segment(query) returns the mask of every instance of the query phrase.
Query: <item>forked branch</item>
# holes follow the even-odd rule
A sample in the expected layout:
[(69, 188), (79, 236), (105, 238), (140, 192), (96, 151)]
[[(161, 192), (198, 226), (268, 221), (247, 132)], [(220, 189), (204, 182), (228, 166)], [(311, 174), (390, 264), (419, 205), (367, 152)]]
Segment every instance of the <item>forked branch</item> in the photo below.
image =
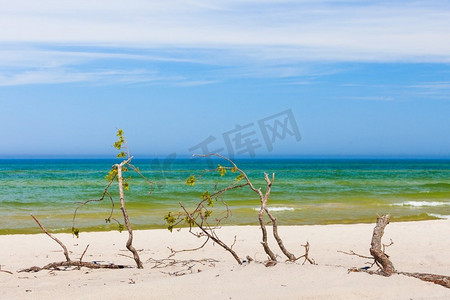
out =
[(234, 250), (230, 246), (226, 245), (223, 241), (218, 238), (214, 231), (208, 230), (207, 230), (203, 224), (199, 223), (197, 219), (192, 216), (183, 205), (184, 204), (180, 203), (179, 204), (189, 219), (189, 221), (195, 224), (208, 238), (212, 240), (231, 254), (238, 263), (238, 264), (242, 264), (241, 260)]
[(32, 266), (34, 267), (21, 270), (18, 272), (37, 272), (43, 270), (60, 270), (59, 267), (76, 267), (78, 268), (85, 267), (93, 269), (107, 268), (108, 269), (119, 269), (128, 268), (128, 266), (111, 264), (106, 265), (102, 264), (99, 264), (95, 262), (83, 262), (82, 259), (86, 252), (89, 245), (86, 247), (83, 253), (78, 261), (74, 261), (70, 259), (66, 246), (57, 238), (46, 230), (44, 226), (40, 222), (34, 215), (30, 215), (36, 222), (42, 230), (45, 233), (52, 239), (58, 243), (62, 247), (66, 261), (49, 263), (43, 267)]
[[(241, 169), (230, 159), (217, 153), (212, 153), (204, 155), (194, 154), (193, 157), (210, 157), (214, 156), (225, 160), (231, 164), (231, 167), (226, 167), (218, 165), (217, 169), (223, 177), (224, 173), (224, 170), (230, 170), (235, 173), (236, 172), (240, 174), (236, 178), (237, 181), (244, 180), (246, 183), (238, 185), (234, 183), (228, 187), (223, 189), (215, 194), (222, 193), (228, 190), (240, 187), (248, 186), (250, 189), (258, 195), (261, 204), (258, 219), (262, 234), (262, 245), (264, 250), (268, 256), (270, 261), (276, 261), (276, 254), (269, 248), (266, 226), (264, 222), (264, 215), (268, 216), (271, 222), (273, 235), (279, 247), (283, 253), (288, 259), (290, 261), (296, 261), (297, 259), (294, 254), (287, 250), (278, 232), (278, 221), (276, 217), (272, 215), (267, 206), (271, 191), (272, 186), (276, 175), (273, 173), (270, 179), (268, 173), (264, 173), (264, 178), (266, 182), (266, 188), (264, 193), (260, 188), (256, 188), (251, 181), (246, 173)], [(207, 172), (213, 170), (204, 170), (204, 172), (197, 178), (191, 176), (190, 183), (193, 185), (197, 179), (202, 177)], [(306, 256), (304, 255), (299, 258)], [(309, 250), (309, 243), (308, 248)]]

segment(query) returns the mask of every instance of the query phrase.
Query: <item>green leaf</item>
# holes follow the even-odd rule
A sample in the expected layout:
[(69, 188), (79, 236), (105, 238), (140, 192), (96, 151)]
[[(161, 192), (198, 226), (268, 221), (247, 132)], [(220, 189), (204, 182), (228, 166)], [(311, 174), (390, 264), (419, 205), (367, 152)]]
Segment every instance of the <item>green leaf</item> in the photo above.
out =
[(206, 199), (211, 198), (209, 192), (210, 191), (205, 191), (201, 196), (200, 198), (204, 200), (208, 200)]
[(164, 220), (166, 221), (168, 225), (174, 224), (176, 222), (176, 218), (173, 216), (171, 212), (169, 212), (165, 217), (164, 215)]
[(79, 234), (80, 232), (78, 228), (72, 228), (72, 234), (73, 234), (78, 238), (79, 238)]
[(191, 226), (193, 226), (195, 224), (194, 220), (193, 220), (188, 216), (187, 215), (184, 219), (185, 223)]
[(210, 215), (211, 217), (212, 211), (210, 210), (205, 210), (204, 214), (204, 218), (207, 219)]
[(226, 168), (222, 166), (219, 164), (218, 163), (217, 171), (221, 174), (219, 175), (223, 177), (227, 172)]
[(112, 168), (109, 172), (105, 177), (106, 182), (107, 181), (111, 181), (117, 174), (117, 170), (116, 168)]
[(209, 206), (213, 206), (213, 202), (211, 197), (209, 193), (209, 191), (205, 191), (201, 196), (202, 201), (203, 200), (206, 200), (207, 201), (207, 205)]
[(185, 181), (187, 185), (192, 186), (194, 186), (196, 181), (196, 179), (194, 175), (192, 175), (188, 178), (187, 179), (186, 181)]
[(236, 182), (237, 180), (237, 182), (243, 179), (244, 177), (244, 175), (243, 174), (239, 174), (235, 179)]
[(113, 144), (114, 148), (118, 149), (116, 150), (121, 150), (122, 144), (122, 142), (118, 141)]

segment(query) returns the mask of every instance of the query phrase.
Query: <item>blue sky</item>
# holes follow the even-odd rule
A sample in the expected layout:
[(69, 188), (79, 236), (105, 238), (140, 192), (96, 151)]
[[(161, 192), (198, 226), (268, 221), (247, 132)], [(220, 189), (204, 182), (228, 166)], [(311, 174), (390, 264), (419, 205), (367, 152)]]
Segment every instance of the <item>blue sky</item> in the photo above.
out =
[[(260, 147), (253, 149), (255, 157), (288, 156), (450, 157), (450, 30), (450, 3), (446, 1), (328, 1), (250, 0), (215, 3), (208, 1), (49, 1), (0, 1), (0, 101), (3, 129), (0, 133), (0, 157), (107, 157), (112, 155), (116, 126), (124, 129), (133, 153), (142, 157), (156, 156), (163, 157), (175, 152), (179, 158), (198, 151), (188, 150), (210, 137), (215, 138), (209, 149), (224, 148), (224, 155), (228, 150), (224, 135), (241, 126), (249, 125), (240, 132), (244, 138), (239, 145), (234, 135), (233, 150), (248, 158), (252, 155), (242, 144), (248, 138)], [(272, 149), (268, 148), (257, 122), (285, 111), (291, 112), (290, 124), (295, 122), (302, 139), (285, 132), (274, 140)]]

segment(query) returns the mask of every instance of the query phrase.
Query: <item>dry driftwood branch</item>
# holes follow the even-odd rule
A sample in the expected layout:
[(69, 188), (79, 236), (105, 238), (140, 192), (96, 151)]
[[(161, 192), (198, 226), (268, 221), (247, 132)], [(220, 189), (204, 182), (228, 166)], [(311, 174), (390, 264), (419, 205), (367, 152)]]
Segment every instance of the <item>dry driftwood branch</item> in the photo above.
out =
[(33, 214), (31, 216), (36, 222), (39, 226), (48, 236), (59, 244), (63, 249), (64, 255), (67, 261), (49, 263), (43, 267), (32, 266), (34, 267), (21, 270), (18, 272), (37, 272), (43, 270), (61, 270), (60, 267), (65, 267), (66, 270), (69, 267), (77, 267), (77, 269), (84, 267), (95, 269), (105, 268), (110, 269), (118, 269), (129, 268), (129, 266), (110, 264), (106, 265), (104, 264), (100, 264), (96, 262), (83, 262), (82, 260), (89, 246), (86, 247), (79, 261), (74, 261), (70, 259), (66, 246), (57, 238), (47, 231), (37, 218)]
[(268, 244), (267, 234), (267, 230), (263, 219), (264, 211), (264, 202), (261, 202), (261, 207), (258, 215), (258, 219), (262, 233), (262, 240), (261, 244), (262, 244), (264, 250), (269, 257), (271, 261), (276, 261), (276, 256), (270, 248)]
[(265, 180), (267, 184), (265, 195), (262, 194), (261, 190), (259, 190), (259, 193), (262, 205), (261, 204), (261, 208), (262, 210), (263, 208), (267, 215), (270, 219), (272, 223), (272, 225), (273, 235), (279, 247), (286, 256), (288, 257), (289, 261), (294, 261), (296, 260), (295, 255), (288, 251), (284, 245), (283, 242), (278, 233), (278, 222), (276, 218), (272, 215), (267, 207), (267, 203), (270, 195), (272, 185), (274, 181), (275, 175), (276, 174), (272, 173), (272, 178), (270, 181), (268, 174), (264, 173)]
[(200, 246), (196, 248), (190, 249), (174, 250), (173, 248), (167, 247), (171, 252), (171, 254), (167, 257), (169, 258), (173, 257), (176, 254), (182, 252), (187, 252), (196, 251), (202, 248), (206, 245), (210, 238), (208, 235), (207, 238), (204, 243)]
[[(390, 214), (383, 216), (378, 216), (376, 225), (373, 231), (373, 235), (371, 245), (370, 252), (380, 269), (379, 271), (373, 271), (363, 268), (353, 268), (349, 269), (349, 272), (363, 272), (385, 276), (389, 276), (395, 274), (403, 275), (420, 279), (428, 282), (432, 282), (447, 288), (450, 288), (450, 276), (426, 273), (406, 272), (396, 271), (388, 255), (384, 252), (386, 247), (392, 246), (393, 242), (392, 239), (389, 245), (385, 245), (381, 243), (381, 239), (384, 233), (384, 229), (390, 221)], [(356, 255), (367, 259), (367, 257), (356, 254), (352, 251), (351, 255)]]
[(378, 216), (376, 225), (373, 231), (373, 233), (370, 251), (371, 255), (373, 256), (375, 260), (381, 267), (380, 274), (386, 276), (391, 276), (395, 272), (395, 268), (390, 260), (388, 255), (386, 255), (382, 248), (381, 240), (384, 234), (385, 227), (389, 224), (391, 215)]
[(420, 273), (402, 272), (397, 272), (395, 273), (399, 274), (420, 279), (423, 281), (431, 282), (442, 286), (448, 288), (450, 288), (450, 276), (441, 275), (424, 273)]
[(199, 263), (203, 265), (209, 264), (211, 266), (216, 266), (213, 264), (218, 262), (220, 261), (211, 258), (207, 258), (199, 260), (177, 260), (168, 258), (166, 259), (156, 259), (150, 258), (145, 262), (148, 263), (153, 263), (152, 269), (157, 268), (165, 268), (173, 266), (185, 266), (189, 265), (193, 263)]
[(154, 263), (152, 269), (164, 269), (172, 267), (182, 268), (176, 271), (171, 272), (159, 271), (162, 273), (167, 274), (171, 276), (180, 276), (184, 275), (188, 273), (200, 272), (200, 269), (194, 270), (195, 264), (200, 264), (204, 266), (208, 264), (208, 267), (215, 267), (215, 263), (220, 261), (208, 258), (199, 260), (185, 260), (165, 259), (159, 260), (151, 258), (146, 261), (146, 263)]
[(295, 261), (296, 259), (295, 255), (288, 251), (284, 245), (283, 242), (278, 233), (278, 222), (276, 218), (272, 215), (270, 211), (267, 207), (267, 203), (269, 199), (272, 185), (274, 181), (275, 175), (273, 172), (271, 180), (266, 172), (264, 173), (264, 177), (267, 185), (265, 193), (261, 192), (261, 188), (255, 188), (255, 187), (250, 180), (247, 174), (242, 170), (230, 159), (217, 153), (211, 153), (203, 155), (198, 154), (194, 154), (193, 157), (208, 157), (215, 156), (225, 160), (229, 162), (233, 167), (224, 167), (227, 169), (232, 169), (242, 175), (246, 183), (241, 185), (240, 187), (246, 186), (248, 185), (251, 190), (258, 194), (261, 204), (260, 210), (258, 215), (258, 219), (262, 233), (262, 245), (264, 250), (269, 257), (269, 260), (276, 261), (276, 257), (275, 253), (271, 250), (268, 244), (267, 234), (267, 230), (263, 219), (264, 213), (268, 216), (271, 221), (272, 227), (273, 235), (279, 247), (283, 253), (287, 256), (290, 261)]
[(314, 259), (310, 258), (309, 255), (309, 251), (310, 245), (308, 241), (307, 242), (305, 245), (300, 245), (305, 248), (305, 254), (295, 259), (297, 260), (301, 258), (304, 258), (304, 260), (302, 264), (305, 264), (307, 260), (310, 264), (316, 265)]
[(179, 204), (180, 206), (188, 217), (190, 221), (194, 223), (205, 235), (227, 251), (231, 254), (238, 263), (238, 264), (242, 264), (241, 260), (234, 250), (219, 239), (216, 234), (212, 231), (208, 230), (191, 215), (183, 205), (181, 202)]
[[(390, 261), (389, 257), (385, 252), (385, 248), (391, 246), (393, 243), (392, 238), (390, 244), (386, 245), (382, 244), (381, 240), (384, 234), (385, 227), (389, 224), (391, 216), (389, 214), (384, 216), (378, 216), (377, 219), (376, 225), (373, 231), (372, 239), (371, 244), (370, 253), (373, 257), (364, 256), (356, 253), (352, 251), (348, 253), (341, 251), (340, 252), (350, 255), (354, 255), (362, 258), (371, 259), (375, 260), (370, 267), (358, 268), (353, 268), (349, 269), (349, 272), (365, 272), (371, 274), (375, 274), (385, 276), (390, 276), (396, 272), (392, 262)], [(369, 270), (375, 263), (380, 269), (376, 271)]]
[(76, 269), (80, 269), (82, 267), (93, 269), (116, 269), (131, 268), (130, 266), (111, 264), (101, 264), (94, 262), (67, 261), (60, 262), (55, 262), (47, 264), (43, 267), (39, 267), (35, 266), (25, 269), (18, 271), (21, 272), (38, 272), (42, 270), (61, 270), (60, 267), (65, 267), (64, 271), (65, 270), (70, 267), (76, 267)]
[(67, 262), (70, 262), (71, 260), (69, 256), (68, 251), (66, 247), (60, 240), (55, 237), (50, 233), (46, 230), (36, 217), (32, 214), (31, 215), (31, 216), (39, 226), (48, 236), (59, 244), (63, 249), (64, 255), (66, 259)]
[(374, 259), (372, 256), (368, 257), (370, 256), (359, 255), (361, 254), (356, 253), (352, 250), (351, 250), (348, 252), (343, 251), (339, 250), (337, 252), (343, 253), (347, 255), (351, 255), (356, 256), (367, 259)]
[(2, 270), (1, 268), (1, 264), (0, 266), (0, 272), (8, 273), (9, 274), (14, 274), (12, 272), (7, 270)]
[(87, 249), (88, 249), (90, 245), (88, 244), (82, 254), (79, 260), (80, 262), (81, 263), (84, 256), (87, 251)]

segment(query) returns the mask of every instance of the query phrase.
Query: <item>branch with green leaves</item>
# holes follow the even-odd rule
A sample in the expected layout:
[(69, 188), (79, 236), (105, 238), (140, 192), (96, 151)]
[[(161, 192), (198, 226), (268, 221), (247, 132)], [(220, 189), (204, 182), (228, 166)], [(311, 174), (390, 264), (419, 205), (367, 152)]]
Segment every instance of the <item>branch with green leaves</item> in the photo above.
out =
[[(193, 186), (203, 177), (208, 173), (218, 173), (219, 177), (224, 177), (228, 174), (237, 174), (234, 178), (233, 183), (218, 190), (216, 184), (213, 191), (207, 190), (200, 195), (200, 200), (192, 211), (189, 211), (184, 204), (180, 202), (181, 212), (175, 213), (169, 212), (164, 218), (170, 231), (179, 226), (185, 226), (189, 227), (189, 232), (198, 237), (205, 236), (207, 239), (203, 245), (196, 249), (202, 248), (208, 240), (212, 240), (230, 253), (240, 265), (242, 261), (233, 249), (221, 240), (217, 234), (216, 230), (224, 220), (231, 216), (231, 211), (228, 205), (223, 199), (223, 195), (228, 191), (241, 188), (249, 185), (249, 181), (242, 182), (246, 175), (243, 171), (238, 168), (230, 159), (222, 157), (231, 163), (231, 166), (223, 166), (219, 164), (216, 169), (205, 169), (198, 176), (192, 175), (187, 178), (185, 182), (188, 186)], [(224, 211), (220, 213), (212, 210), (216, 202), (223, 205)], [(193, 231), (193, 228), (199, 228), (200, 232)], [(184, 250), (178, 251), (173, 250), (173, 254)]]
[[(126, 228), (129, 234), (129, 238), (126, 245), (128, 249), (132, 252), (138, 268), (144, 268), (137, 252), (132, 245), (133, 234), (127, 211), (126, 211), (124, 191), (129, 191), (130, 187), (129, 181), (132, 176), (126, 177), (122, 175), (132, 169), (153, 187), (153, 182), (148, 179), (140, 172), (139, 168), (131, 164), (133, 157), (131, 155), (122, 129), (117, 129), (117, 140), (113, 145), (119, 152), (116, 157), (123, 159), (120, 163), (114, 164), (111, 169), (105, 177), (105, 180), (108, 182), (100, 198), (98, 199), (91, 199), (81, 203), (76, 208), (73, 216), (72, 227), (72, 232), (75, 236), (79, 237), (80, 230), (75, 226), (75, 222), (77, 215), (79, 209), (87, 204), (91, 202), (98, 202), (103, 201), (106, 196), (111, 200), (111, 209), (108, 217), (105, 219), (106, 223), (110, 223), (113, 219), (118, 225), (119, 232)], [(110, 188), (114, 182), (118, 183), (120, 206), (124, 220), (125, 225), (121, 224), (117, 219), (113, 217), (115, 202), (109, 191)]]
[[(260, 187), (256, 188), (246, 173), (236, 165), (236, 163), (230, 159), (217, 153), (213, 153), (204, 155), (194, 154), (193, 157), (199, 157), (203, 158), (214, 157), (225, 160), (230, 166), (223, 166), (219, 164), (216, 169), (206, 169), (198, 176), (191, 175), (186, 181), (186, 184), (193, 186), (207, 173), (212, 172), (218, 172), (222, 178), (229, 172), (237, 175), (232, 183), (226, 187), (211, 193), (208, 191), (204, 192), (201, 196), (202, 201), (197, 206), (193, 213), (188, 213), (185, 209), (185, 214), (179, 214), (179, 216), (184, 216), (186, 222), (190, 227), (192, 222), (202, 229), (201, 227), (207, 218), (204, 217), (209, 211), (207, 207), (212, 205), (214, 197), (222, 196), (225, 193), (230, 190), (242, 188), (248, 186), (251, 190), (257, 194), (260, 200), (260, 210), (258, 215), (258, 219), (262, 233), (262, 245), (271, 262), (276, 262), (277, 258), (275, 253), (269, 248), (266, 226), (264, 220), (264, 214), (268, 217), (272, 226), (273, 235), (281, 251), (285, 254), (289, 261), (297, 261), (295, 255), (288, 251), (278, 233), (278, 221), (276, 217), (272, 215), (267, 205), (270, 195), (272, 186), (276, 176), (273, 172), (271, 179), (267, 173), (264, 173), (264, 179), (266, 183), (266, 188), (264, 193)], [(179, 220), (169, 213), (166, 220), (170, 230), (175, 226), (179, 224)]]

